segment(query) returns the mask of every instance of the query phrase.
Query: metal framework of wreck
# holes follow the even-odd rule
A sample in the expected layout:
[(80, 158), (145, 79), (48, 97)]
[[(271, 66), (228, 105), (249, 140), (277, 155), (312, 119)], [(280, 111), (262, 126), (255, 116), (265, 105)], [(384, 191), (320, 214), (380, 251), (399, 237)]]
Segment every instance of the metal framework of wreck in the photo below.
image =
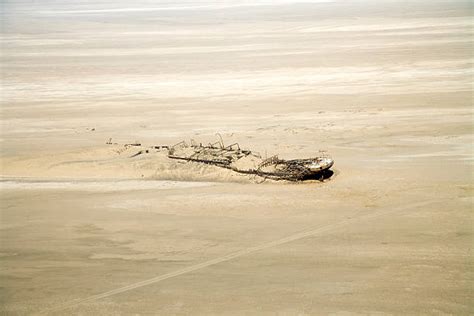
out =
[[(172, 159), (176, 159), (213, 165), (231, 170), (239, 173), (256, 175), (266, 179), (296, 181), (300, 181), (308, 179), (316, 179), (323, 180), (332, 171), (329, 171), (334, 162), (331, 158), (324, 154), (318, 157), (302, 159), (285, 160), (280, 158), (276, 155), (269, 158), (263, 159), (259, 153), (241, 149), (238, 143), (225, 146), (222, 140), (207, 145), (199, 144), (191, 140), (190, 144), (183, 141), (170, 147), (165, 146), (168, 150), (168, 157)], [(259, 163), (250, 168), (239, 167), (238, 162), (245, 158), (253, 159)]]
[[(166, 150), (168, 158), (212, 165), (231, 170), (238, 173), (259, 176), (265, 179), (296, 181), (311, 179), (323, 180), (333, 175), (330, 169), (335, 162), (323, 152), (317, 157), (312, 158), (287, 160), (281, 159), (276, 155), (268, 158), (264, 158), (257, 152), (241, 149), (239, 143), (234, 143), (225, 147), (223, 140), (218, 133), (220, 141), (206, 145), (191, 140), (189, 144), (183, 141), (171, 146), (166, 145), (152, 146), (145, 150), (141, 150), (130, 157), (131, 158), (148, 153), (152, 150)], [(142, 147), (140, 142), (124, 144), (125, 147)], [(110, 138), (105, 144), (113, 145), (112, 141)]]

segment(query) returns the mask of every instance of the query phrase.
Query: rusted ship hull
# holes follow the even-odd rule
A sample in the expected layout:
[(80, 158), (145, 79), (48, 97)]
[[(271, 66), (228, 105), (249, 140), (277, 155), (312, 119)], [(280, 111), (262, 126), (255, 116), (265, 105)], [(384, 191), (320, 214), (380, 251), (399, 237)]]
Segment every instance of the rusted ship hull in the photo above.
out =
[[(246, 150), (242, 150), (237, 143), (226, 147), (221, 142), (207, 145), (188, 144), (182, 142), (169, 148), (168, 158), (176, 159), (213, 165), (232, 170), (239, 173), (256, 175), (265, 178), (276, 180), (299, 181), (310, 179), (324, 179), (335, 162), (330, 157), (325, 156), (303, 159), (284, 160), (274, 156), (264, 160), (259, 154)], [(240, 162), (245, 161), (251, 162), (246, 164)]]

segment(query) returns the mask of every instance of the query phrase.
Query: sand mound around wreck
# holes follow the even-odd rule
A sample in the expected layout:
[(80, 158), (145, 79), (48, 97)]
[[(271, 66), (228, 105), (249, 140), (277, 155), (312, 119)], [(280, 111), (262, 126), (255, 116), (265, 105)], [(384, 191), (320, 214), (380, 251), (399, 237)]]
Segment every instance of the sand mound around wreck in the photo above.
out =
[[(38, 177), (103, 179), (108, 178), (137, 179), (147, 179), (193, 181), (216, 181), (251, 182), (256, 176), (242, 175), (223, 168), (199, 163), (176, 160), (168, 158), (168, 151), (164, 149), (158, 149), (142, 146), (107, 145), (106, 147), (92, 147), (70, 152), (46, 155), (38, 157), (24, 157), (20, 159), (3, 159), (2, 176), (7, 177)], [(242, 163), (249, 163), (244, 161)]]
[(260, 163), (261, 164), (263, 160), (263, 159), (257, 157), (252, 155), (251, 155), (244, 157), (232, 163), (232, 167), (241, 170), (246, 170), (248, 171), (257, 169)]

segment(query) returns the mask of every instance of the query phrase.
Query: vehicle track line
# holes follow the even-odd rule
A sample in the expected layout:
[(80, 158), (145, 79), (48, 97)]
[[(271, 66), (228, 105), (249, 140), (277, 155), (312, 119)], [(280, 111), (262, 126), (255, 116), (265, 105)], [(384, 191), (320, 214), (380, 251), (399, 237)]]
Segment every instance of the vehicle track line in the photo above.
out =
[(314, 236), (346, 226), (348, 224), (368, 220), (399, 211), (412, 208), (423, 206), (434, 203), (436, 201), (423, 201), (401, 206), (384, 211), (375, 212), (370, 214), (362, 215), (354, 218), (346, 219), (336, 223), (326, 225), (310, 230), (305, 231), (272, 241), (248, 248), (220, 257), (181, 269), (176, 271), (161, 275), (145, 280), (112, 290), (84, 298), (71, 301), (43, 311), (38, 314), (46, 314), (52, 312), (64, 310), (75, 306), (81, 304), (98, 300), (155, 283), (208, 267), (253, 253), (265, 249), (277, 246), (308, 237)]

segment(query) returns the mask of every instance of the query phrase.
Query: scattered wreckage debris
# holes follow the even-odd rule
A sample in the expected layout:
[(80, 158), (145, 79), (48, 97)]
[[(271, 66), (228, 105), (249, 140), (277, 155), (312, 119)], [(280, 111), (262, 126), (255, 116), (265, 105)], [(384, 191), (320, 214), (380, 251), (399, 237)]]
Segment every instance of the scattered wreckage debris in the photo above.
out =
[[(323, 180), (330, 177), (333, 172), (329, 169), (333, 166), (334, 162), (330, 157), (323, 153), (319, 157), (287, 160), (281, 159), (276, 155), (266, 159), (261, 157), (259, 153), (248, 150), (241, 149), (238, 143), (225, 146), (221, 137), (220, 141), (204, 145), (191, 140), (189, 144), (183, 141), (172, 146), (163, 145), (161, 146), (152, 146), (139, 151), (130, 157), (131, 158), (148, 153), (152, 150), (167, 150), (167, 156), (171, 159), (181, 160), (213, 165), (231, 170), (238, 173), (258, 176), (266, 179), (296, 181), (301, 181), (311, 179)], [(140, 143), (136, 142), (131, 144), (126, 144), (125, 147), (135, 146), (140, 147)], [(111, 144), (110, 140), (106, 144)]]

